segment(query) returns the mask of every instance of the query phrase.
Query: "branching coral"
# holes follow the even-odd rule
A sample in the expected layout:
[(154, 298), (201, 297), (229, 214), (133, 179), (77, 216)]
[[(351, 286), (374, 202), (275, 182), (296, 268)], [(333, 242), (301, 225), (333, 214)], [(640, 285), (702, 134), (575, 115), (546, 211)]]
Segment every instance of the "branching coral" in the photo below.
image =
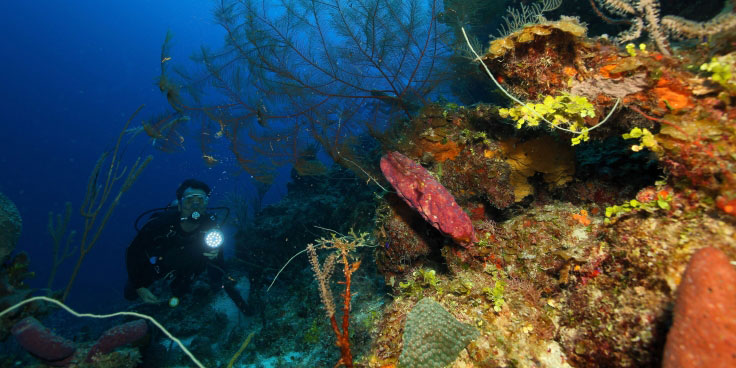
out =
[(84, 199), (80, 208), (80, 212), (85, 220), (84, 228), (78, 248), (78, 258), (63, 293), (62, 301), (68, 297), (77, 275), (86, 256), (98, 241), (103, 230), (122, 197), (132, 186), (154, 157), (150, 155), (143, 160), (139, 156), (131, 167), (121, 166), (123, 154), (128, 144), (121, 142), (129, 125), (141, 108), (141, 106), (134, 113), (126, 123), (118, 137), (114, 149), (104, 152), (97, 161), (90, 175)]
[[(219, 0), (214, 12), (215, 20), (224, 31), (225, 42), (222, 51), (210, 51), (205, 47), (194, 58), (203, 68), (203, 75), (182, 75), (178, 79), (169, 74), (168, 62), (163, 62), (159, 86), (176, 112), (186, 111), (202, 121), (201, 148), (207, 163), (217, 163), (212, 147), (219, 137), (227, 140), (238, 164), (256, 180), (266, 183), (272, 182), (276, 167), (295, 164), (315, 143), (336, 162), (352, 170), (359, 152), (352, 144), (360, 132), (366, 129), (382, 130), (387, 123), (399, 118), (410, 118), (450, 76), (441, 65), (451, 55), (445, 41), (448, 29), (438, 24), (442, 2), (361, 0), (299, 1), (278, 1), (274, 3), (249, 0)], [(202, 97), (211, 93), (226, 101), (213, 103)], [(165, 41), (162, 60), (169, 57)], [(183, 85), (180, 91), (170, 86)]]
[(736, 16), (733, 12), (721, 13), (707, 22), (698, 22), (689, 20), (675, 16), (667, 16), (663, 17), (661, 22), (663, 27), (669, 31), (675, 38), (699, 38), (736, 29)]
[(527, 7), (523, 2), (519, 9), (511, 7), (507, 8), (507, 15), (502, 17), (506, 25), (502, 25), (500, 31), (500, 37), (504, 37), (519, 29), (523, 28), (526, 24), (539, 22), (538, 21), (543, 18), (542, 13), (549, 12), (556, 10), (562, 4), (562, 0), (542, 0)]
[(698, 38), (719, 33), (736, 28), (736, 16), (732, 13), (723, 13), (706, 22), (697, 22), (674, 16), (666, 16), (660, 20), (659, 0), (596, 0), (602, 7), (611, 12), (618, 15), (631, 17), (632, 28), (618, 35), (616, 41), (620, 43), (628, 42), (640, 38), (644, 27), (659, 51), (666, 55), (670, 56), (667, 33), (677, 38)]
[[(360, 260), (355, 259), (354, 252), (357, 247), (366, 246), (367, 240), (365, 233), (357, 234), (352, 230), (348, 236), (337, 236), (333, 233), (332, 238), (322, 238), (317, 241), (317, 245), (309, 244), (306, 249), (309, 255), (309, 260), (318, 282), (321, 298), (337, 340), (336, 345), (340, 348), (341, 357), (335, 367), (342, 365), (348, 368), (353, 368), (353, 360), (349, 336), (349, 326), (351, 299), (351, 276), (360, 267)], [(342, 294), (343, 298), (342, 323), (338, 325), (336, 314), (336, 308), (330, 288), (330, 279), (336, 263), (342, 263), (345, 289)], [(317, 253), (317, 248), (332, 251), (323, 264), (320, 264)]]

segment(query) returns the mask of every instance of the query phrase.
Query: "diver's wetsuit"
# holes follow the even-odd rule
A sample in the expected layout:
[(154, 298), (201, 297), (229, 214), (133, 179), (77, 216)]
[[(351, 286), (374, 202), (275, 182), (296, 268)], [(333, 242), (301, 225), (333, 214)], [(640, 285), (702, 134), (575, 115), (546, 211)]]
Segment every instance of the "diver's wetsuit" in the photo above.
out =
[(204, 215), (197, 229), (189, 234), (180, 227), (179, 212), (174, 209), (170, 209), (146, 223), (128, 248), (126, 254), (126, 265), (128, 276), (124, 294), (126, 299), (135, 301), (138, 297), (136, 289), (149, 286), (155, 281), (165, 277), (171, 279), (170, 286), (173, 295), (179, 297), (187, 292), (193, 279), (207, 268), (212, 288), (222, 287), (240, 310), (249, 316), (252, 312), (235, 287), (235, 280), (224, 274), (225, 265), (223, 252), (219, 252), (216, 259), (210, 261), (203, 253), (208, 251), (204, 242), (205, 233), (216, 226), (216, 221)]
[[(126, 266), (128, 274), (128, 280), (125, 290), (125, 298), (134, 301), (137, 297), (136, 289), (149, 286), (155, 281), (162, 278), (171, 279), (170, 286), (173, 295), (179, 297), (187, 292), (192, 281), (195, 277), (207, 269), (211, 284), (218, 287), (222, 284), (224, 264), (224, 258), (221, 251), (215, 260), (210, 261), (203, 253), (208, 251), (204, 242), (204, 234), (217, 225), (213, 220), (204, 216), (196, 230), (190, 233), (185, 232), (180, 225), (180, 220), (178, 211), (172, 209), (165, 212), (144, 225), (128, 248), (126, 254)], [(208, 266), (209, 261), (216, 267)]]
[(235, 287), (236, 281), (225, 274), (224, 254), (220, 251), (216, 259), (210, 260), (203, 253), (207, 251), (204, 241), (205, 233), (216, 226), (216, 221), (204, 215), (197, 230), (190, 233), (185, 232), (180, 226), (179, 212), (172, 208), (146, 223), (128, 248), (126, 254), (126, 265), (128, 276), (124, 294), (126, 299), (135, 301), (138, 297), (136, 289), (150, 286), (154, 281), (166, 277), (171, 279), (170, 287), (173, 295), (180, 297), (188, 291), (194, 278), (207, 268), (210, 284), (214, 289), (222, 287), (240, 310), (247, 315), (253, 314), (252, 310), (242, 297)]

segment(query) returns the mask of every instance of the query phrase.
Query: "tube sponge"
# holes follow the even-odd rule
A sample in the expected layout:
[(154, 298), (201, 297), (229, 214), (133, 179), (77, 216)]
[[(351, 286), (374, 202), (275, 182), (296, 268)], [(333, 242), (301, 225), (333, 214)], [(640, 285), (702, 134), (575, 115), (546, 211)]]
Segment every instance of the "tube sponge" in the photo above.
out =
[(12, 329), (12, 333), (20, 345), (28, 352), (52, 366), (66, 366), (73, 357), (76, 350), (74, 343), (56, 334), (49, 329), (43, 326), (38, 320), (33, 317), (26, 317), (14, 325)]
[(92, 362), (95, 356), (109, 353), (119, 347), (139, 341), (147, 335), (148, 331), (148, 325), (144, 320), (140, 319), (122, 324), (109, 329), (102, 334), (95, 344), (90, 350), (86, 358), (86, 362)]

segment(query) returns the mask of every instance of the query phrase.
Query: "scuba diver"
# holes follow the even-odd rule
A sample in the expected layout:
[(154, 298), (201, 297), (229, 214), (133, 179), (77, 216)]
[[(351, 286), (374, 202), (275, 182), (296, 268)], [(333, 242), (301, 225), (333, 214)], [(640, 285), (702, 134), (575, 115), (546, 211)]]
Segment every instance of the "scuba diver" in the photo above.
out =
[[(195, 179), (187, 179), (176, 190), (177, 200), (161, 212), (154, 213), (146, 224), (138, 232), (135, 238), (126, 250), (126, 266), (128, 277), (124, 293), (125, 298), (132, 301), (139, 298), (146, 303), (156, 303), (160, 301), (148, 288), (153, 282), (162, 279), (167, 280), (173, 297), (169, 301), (169, 305), (173, 307), (177, 306), (181, 297), (188, 292), (195, 278), (206, 270), (209, 277), (210, 286), (215, 290), (222, 288), (244, 314), (248, 315), (252, 314), (248, 305), (235, 287), (236, 281), (225, 273), (224, 255), (220, 248), (224, 239), (215, 215), (207, 212), (207, 205), (211, 190), (207, 184)], [(151, 210), (141, 215), (138, 220), (145, 214), (157, 210)]]

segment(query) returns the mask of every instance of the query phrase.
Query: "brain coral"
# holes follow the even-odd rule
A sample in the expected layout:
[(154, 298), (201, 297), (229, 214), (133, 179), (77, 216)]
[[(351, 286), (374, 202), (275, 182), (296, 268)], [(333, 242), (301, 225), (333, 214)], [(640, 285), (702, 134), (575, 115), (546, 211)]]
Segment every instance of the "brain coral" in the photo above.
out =
[(402, 368), (441, 368), (453, 362), (461, 351), (474, 339), (478, 336), (478, 331), (473, 327), (458, 321), (437, 302), (429, 298), (424, 298), (418, 302), (408, 314), (403, 339), (403, 348), (399, 362)]

